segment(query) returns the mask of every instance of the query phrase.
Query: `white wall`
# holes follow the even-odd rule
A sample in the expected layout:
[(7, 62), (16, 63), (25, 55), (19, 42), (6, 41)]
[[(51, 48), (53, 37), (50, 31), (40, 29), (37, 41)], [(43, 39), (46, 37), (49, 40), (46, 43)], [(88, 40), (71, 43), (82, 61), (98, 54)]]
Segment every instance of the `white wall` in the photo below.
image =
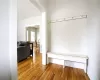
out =
[(50, 19), (56, 19), (69, 17), (83, 15), (83, 14), (87, 14), (87, 3), (88, 5), (87, 0), (69, 0), (71, 1), (67, 0), (49, 0), (48, 3), (48, 9), (49, 7), (48, 13), (50, 17)]
[[(1, 36), (0, 43), (1, 44), (0, 46), (1, 50), (0, 48), (0, 55), (1, 53), (0, 60), (0, 66), (1, 64), (0, 69), (0, 79), (4, 80), (2, 79), (7, 80), (7, 79), (10, 80), (10, 59), (9, 54), (10, 56), (9, 49), (9, 0), (1, 0), (0, 3), (0, 7), (1, 5), (0, 10), (0, 14), (1, 12), (0, 17), (1, 17), (0, 20), (1, 21), (0, 26), (1, 24), (0, 31), (0, 38)], [(5, 43), (6, 45), (7, 46), (4, 45)]]
[(41, 15), (41, 11), (40, 13), (39, 9), (37, 9), (35, 5), (32, 4), (30, 0), (20, 0), (16, 1), (18, 2), (18, 8), (17, 6), (18, 12), (18, 20), (21, 20), (26, 19), (30, 17), (34, 17), (32, 16), (36, 17), (34, 16), (40, 16)]
[(11, 79), (9, 80), (17, 80), (17, 0), (10, 0), (10, 12), (9, 19), (10, 17), (9, 23), (9, 27), (10, 25), (9, 30), (9, 47), (10, 57), (10, 61), (11, 75)]
[(42, 12), (42, 20), (40, 30), (40, 40), (41, 38), (40, 45), (40, 50), (42, 53), (42, 64), (45, 65), (46, 65), (46, 60), (47, 46), (47, 32), (48, 34), (47, 29), (47, 12)]
[[(50, 23), (49, 26), (49, 43), (48, 41), (49, 45), (49, 50), (50, 52), (67, 54), (87, 55), (88, 54), (87, 47), (88, 49), (87, 44), (87, 18), (83, 18), (85, 19), (79, 19), (67, 21), (60, 22), (54, 23)], [(87, 0), (69, 0), (71, 1), (65, 0), (49, 0), (48, 5), (49, 5), (48, 8), (48, 17), (49, 21), (51, 20), (55, 20), (65, 18), (77, 16), (84, 15), (88, 15)], [(68, 65), (72, 67), (85, 69), (83, 68), (85, 68), (84, 64), (79, 63), (79, 64), (75, 62), (71, 63), (72, 62), (67, 62), (67, 66)], [(57, 63), (56, 61), (58, 60), (50, 60), (54, 62), (52, 63)], [(58, 61), (59, 63), (59, 60)], [(63, 65), (63, 62), (62, 63)]]
[[(49, 43), (50, 47), (49, 45), (49, 51), (53, 52), (64, 53), (78, 54), (82, 54), (87, 55), (87, 36), (86, 38), (87, 34), (87, 19), (77, 19), (79, 20), (74, 20), (61, 22), (53, 23), (49, 24), (51, 28), (51, 34), (50, 32), (51, 37), (51, 41), (48, 42), (52, 44), (50, 45)], [(64, 18), (70, 17), (83, 15), (87, 15), (87, 0), (69, 0), (71, 1), (65, 0), (49, 0), (49, 5), (48, 3), (49, 7), (48, 6), (49, 10), (48, 12), (49, 16), (49, 20), (54, 20)]]
[(90, 0), (88, 6), (89, 4), (89, 13), (88, 24), (88, 28), (87, 26), (88, 30), (88, 50), (89, 62), (88, 73), (90, 77), (90, 80), (100, 80), (100, 1), (98, 0)]
[(44, 9), (43, 11), (45, 11), (47, 8), (47, 1), (49, 0), (39, 0), (39, 1), (41, 5)]
[(18, 29), (17, 33), (18, 32), (17, 36), (17, 40), (20, 41), (26, 41), (26, 34), (25, 36), (26, 32), (26, 27), (34, 26), (37, 25), (41, 25), (41, 16), (36, 16), (38, 17), (33, 17), (22, 20), (19, 20), (18, 23), (18, 27), (17, 31)]
[(51, 36), (49, 43), (51, 42), (51, 45), (49, 46), (49, 50), (53, 52), (62, 52), (67, 53), (65, 52), (72, 53), (83, 54), (88, 55), (89, 59), (88, 68), (88, 74), (90, 78), (90, 80), (100, 80), (100, 48), (99, 50), (100, 46), (100, 1), (98, 0), (65, 0), (49, 0), (49, 4), (50, 4), (48, 8), (50, 9), (48, 11), (49, 15), (49, 19), (53, 20), (61, 18), (65, 18), (75, 16), (86, 14), (88, 15), (88, 18), (86, 19), (73, 21), (65, 22), (59, 23), (61, 22), (55, 23), (50, 24), (52, 25), (48, 25), (52, 28), (50, 29), (49, 30), (49, 36)]
[[(18, 0), (12, 0), (14, 1), (10, 0), (0, 0), (0, 80), (10, 80), (14, 79), (12, 80), (17, 80), (17, 51), (16, 49), (17, 43), (16, 44), (17, 40), (16, 41), (17, 34), (17, 28), (16, 30), (17, 26), (16, 24), (17, 22), (17, 18), (16, 20), (17, 14), (16, 16), (17, 10), (17, 5), (16, 1)], [(11, 42), (12, 41), (14, 42)]]
[(51, 25), (51, 50), (50, 50), (51, 52), (64, 53), (78, 54), (87, 55), (87, 34), (86, 29), (87, 27), (86, 22), (87, 24), (86, 19), (81, 19), (83, 20), (74, 20), (66, 22), (67, 21), (63, 22), (53, 23)]

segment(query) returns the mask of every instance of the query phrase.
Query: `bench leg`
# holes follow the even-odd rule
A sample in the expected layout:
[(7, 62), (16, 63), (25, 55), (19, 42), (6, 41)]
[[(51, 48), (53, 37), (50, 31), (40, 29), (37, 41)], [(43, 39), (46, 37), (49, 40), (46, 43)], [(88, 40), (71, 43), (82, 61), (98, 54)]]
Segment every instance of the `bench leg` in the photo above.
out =
[(49, 64), (49, 58), (47, 56), (47, 64)]
[(65, 68), (64, 64), (63, 67), (64, 68)]
[(63, 68), (65, 68), (65, 62), (64, 60)]

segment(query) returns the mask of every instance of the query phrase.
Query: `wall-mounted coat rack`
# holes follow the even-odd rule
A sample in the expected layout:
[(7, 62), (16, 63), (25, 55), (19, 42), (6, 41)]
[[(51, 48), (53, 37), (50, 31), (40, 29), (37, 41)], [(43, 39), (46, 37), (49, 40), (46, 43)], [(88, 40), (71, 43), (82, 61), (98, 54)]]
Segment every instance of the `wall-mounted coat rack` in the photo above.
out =
[(73, 20), (80, 19), (87, 18), (87, 15), (79, 15), (81, 16), (76, 16), (64, 18), (55, 20), (52, 20), (48, 23), (53, 23), (60, 22)]

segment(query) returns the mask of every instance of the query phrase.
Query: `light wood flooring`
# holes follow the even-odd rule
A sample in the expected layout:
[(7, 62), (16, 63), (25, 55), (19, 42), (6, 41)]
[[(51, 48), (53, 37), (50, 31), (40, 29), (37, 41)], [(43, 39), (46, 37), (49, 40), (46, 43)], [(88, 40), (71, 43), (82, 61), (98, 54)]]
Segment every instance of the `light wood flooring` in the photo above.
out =
[(34, 58), (30, 57), (29, 58), (18, 63), (18, 80), (89, 80), (88, 76), (85, 74), (83, 70), (75, 68), (67, 67), (63, 68), (63, 66), (55, 64), (51, 64), (51, 63), (46, 66), (43, 66), (42, 64), (42, 60), (41, 62), (42, 58), (41, 55), (38, 51), (34, 56)]

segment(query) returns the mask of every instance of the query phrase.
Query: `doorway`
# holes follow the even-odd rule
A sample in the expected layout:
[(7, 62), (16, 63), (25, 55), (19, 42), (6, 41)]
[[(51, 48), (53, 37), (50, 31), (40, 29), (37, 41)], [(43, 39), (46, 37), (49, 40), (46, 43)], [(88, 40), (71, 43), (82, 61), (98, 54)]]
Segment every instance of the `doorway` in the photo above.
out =
[(37, 28), (31, 27), (27, 27), (26, 30), (26, 41), (35, 42), (36, 39), (37, 41)]
[[(32, 43), (33, 43), (33, 49), (34, 50), (36, 50), (32, 52), (34, 52), (34, 53), (38, 51), (39, 53), (40, 51), (40, 32), (39, 25), (36, 26), (30, 27), (26, 27), (26, 41), (28, 41)], [(30, 46), (31, 47), (32, 49), (32, 46)]]

